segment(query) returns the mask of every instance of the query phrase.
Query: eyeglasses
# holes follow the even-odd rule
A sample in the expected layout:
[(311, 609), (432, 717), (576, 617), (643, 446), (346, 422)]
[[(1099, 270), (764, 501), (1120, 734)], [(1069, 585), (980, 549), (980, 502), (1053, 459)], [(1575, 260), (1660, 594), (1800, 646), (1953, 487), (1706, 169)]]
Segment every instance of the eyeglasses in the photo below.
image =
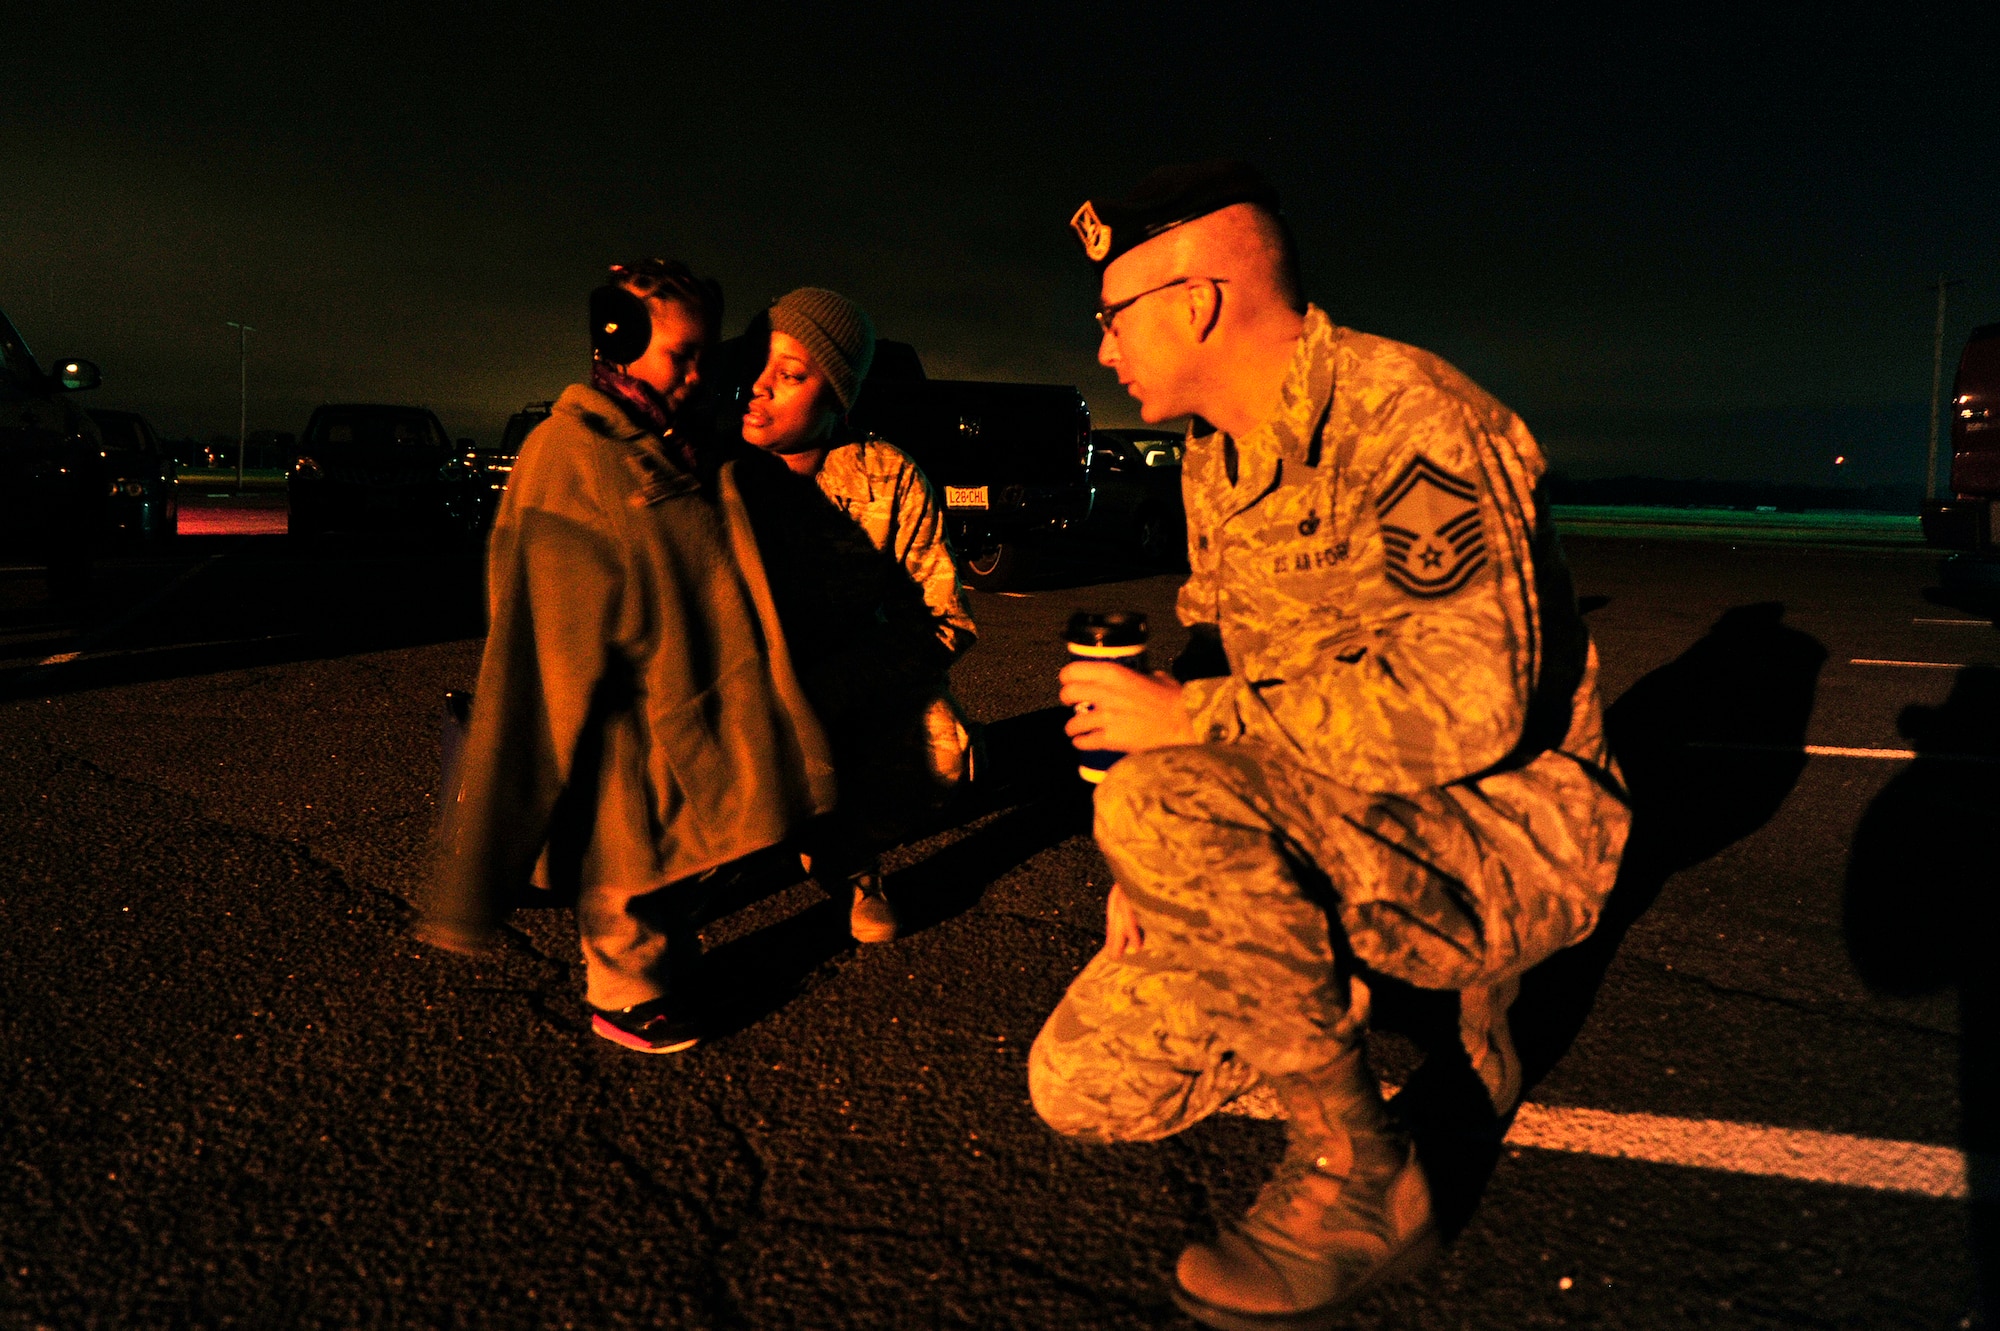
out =
[(1107, 336), (1114, 334), (1113, 324), (1119, 314), (1146, 296), (1194, 281), (1206, 281), (1219, 285), (1226, 284), (1227, 278), (1182, 276), (1110, 305), (1102, 305), (1094, 312), (1094, 317), (1103, 334)]

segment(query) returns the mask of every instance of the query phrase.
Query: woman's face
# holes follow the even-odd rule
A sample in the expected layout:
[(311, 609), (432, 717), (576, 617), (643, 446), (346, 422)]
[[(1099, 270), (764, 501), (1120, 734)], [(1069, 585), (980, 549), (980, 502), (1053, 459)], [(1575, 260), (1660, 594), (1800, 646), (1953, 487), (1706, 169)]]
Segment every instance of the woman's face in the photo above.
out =
[(838, 415), (838, 400), (831, 386), (800, 342), (784, 332), (772, 331), (768, 362), (753, 386), (751, 400), (743, 418), (742, 437), (751, 445), (779, 454), (799, 452), (823, 443)]

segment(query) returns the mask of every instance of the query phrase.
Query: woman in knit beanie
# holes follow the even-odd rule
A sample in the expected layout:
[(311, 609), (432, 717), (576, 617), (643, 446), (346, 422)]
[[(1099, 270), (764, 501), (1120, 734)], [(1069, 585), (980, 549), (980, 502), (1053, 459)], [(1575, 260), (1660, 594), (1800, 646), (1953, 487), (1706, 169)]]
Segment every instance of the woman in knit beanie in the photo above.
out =
[(742, 439), (786, 464), (775, 483), (745, 484), (745, 494), (803, 684), (830, 735), (840, 785), (839, 808), (806, 838), (812, 871), (824, 890), (852, 887), (850, 930), (863, 943), (891, 941), (900, 925), (882, 888), (878, 853), (935, 811), (970, 774), (973, 741), (962, 712), (948, 690), (948, 668), (974, 641), (976, 627), (964, 604), (937, 494), (914, 460), (882, 439), (851, 437), (846, 423), (872, 363), (876, 335), (866, 312), (838, 293), (808, 286), (785, 296), (770, 309), (770, 350), (743, 417)]

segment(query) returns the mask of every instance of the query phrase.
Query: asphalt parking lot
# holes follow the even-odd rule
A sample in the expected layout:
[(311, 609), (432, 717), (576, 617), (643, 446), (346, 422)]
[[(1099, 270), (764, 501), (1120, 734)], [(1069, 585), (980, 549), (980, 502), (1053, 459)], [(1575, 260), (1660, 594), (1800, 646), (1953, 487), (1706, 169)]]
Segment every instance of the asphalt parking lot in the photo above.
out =
[[(435, 815), (439, 697), (474, 677), (480, 621), (477, 559), (464, 552), (335, 537), (295, 550), (281, 536), (189, 537), (165, 557), (107, 562), (83, 606), (50, 607), (32, 573), (0, 572), (0, 972), (1, 1320), (16, 1326), (1138, 1327), (1183, 1325), (1163, 1286), (1180, 1246), (1251, 1196), (1282, 1143), (1279, 1124), (1228, 1115), (1162, 1145), (1096, 1149), (1056, 1139), (1026, 1105), (1023, 1057), (1043, 1018), (1098, 943), (1105, 873), (1052, 739), (1059, 626), (1075, 607), (1143, 609), (1171, 654), (1174, 578), (1052, 558), (1023, 594), (974, 596), (982, 636), (954, 683), (1003, 756), (992, 787), (958, 824), (895, 853), (889, 887), (917, 927), (897, 944), (857, 950), (838, 907), (776, 856), (749, 871), (708, 929), (720, 1036), (686, 1057), (640, 1059), (589, 1035), (567, 913), (524, 909), (502, 955), (477, 964), (414, 944), (406, 930)], [(1531, 981), (1516, 1026), (1543, 1075), (1505, 1143), (1440, 1129), (1427, 1149), (1459, 1231), (1440, 1266), (1357, 1307), (1355, 1327), (1972, 1327), (1974, 1226), (1997, 1182), (1977, 1157), (2000, 1131), (2000, 986), (1978, 949), (1994, 936), (1992, 832), (2000, 775), (2000, 638), (1990, 614), (1938, 597), (1935, 560), (1916, 552), (1588, 538), (1570, 546), (1644, 829), (1601, 938)], [(1376, 1049), (1384, 1076), (1411, 1086), (1435, 1011), (1407, 994)]]

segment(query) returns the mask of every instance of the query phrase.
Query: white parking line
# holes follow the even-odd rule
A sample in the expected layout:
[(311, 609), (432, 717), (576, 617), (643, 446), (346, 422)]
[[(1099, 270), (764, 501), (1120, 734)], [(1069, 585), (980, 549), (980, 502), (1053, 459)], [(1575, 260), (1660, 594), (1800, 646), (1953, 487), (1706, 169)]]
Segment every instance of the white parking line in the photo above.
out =
[(1965, 668), (1962, 663), (1953, 663), (1881, 659), (1855, 658), (1850, 660), (1850, 665), (1868, 667), (1889, 667), (1955, 670)]
[(1912, 620), (1914, 624), (1933, 626), (1973, 626), (1987, 628), (1996, 626), (1992, 620), (1960, 618), (1927, 618), (1919, 617)]
[[(1504, 1140), (1508, 1146), (1712, 1170), (1749, 1176), (1781, 1178), (1942, 1199), (1963, 1199), (1969, 1195), (1967, 1155), (1958, 1149), (1835, 1133), (1714, 1120), (1702, 1120), (1523, 1103)], [(1261, 1086), (1223, 1107), (1222, 1113), (1264, 1119), (1283, 1119), (1278, 1101)]]
[(1800, 746), (1696, 740), (1688, 742), (1687, 747), (1695, 749), (1798, 755), (1896, 761), (1910, 761), (1918, 756), (1915, 750), (1817, 745)]
[(1510, 1145), (1802, 1181), (1958, 1200), (1968, 1195), (1967, 1159), (1961, 1150), (1900, 1141), (1742, 1123), (1523, 1104), (1506, 1138)]

